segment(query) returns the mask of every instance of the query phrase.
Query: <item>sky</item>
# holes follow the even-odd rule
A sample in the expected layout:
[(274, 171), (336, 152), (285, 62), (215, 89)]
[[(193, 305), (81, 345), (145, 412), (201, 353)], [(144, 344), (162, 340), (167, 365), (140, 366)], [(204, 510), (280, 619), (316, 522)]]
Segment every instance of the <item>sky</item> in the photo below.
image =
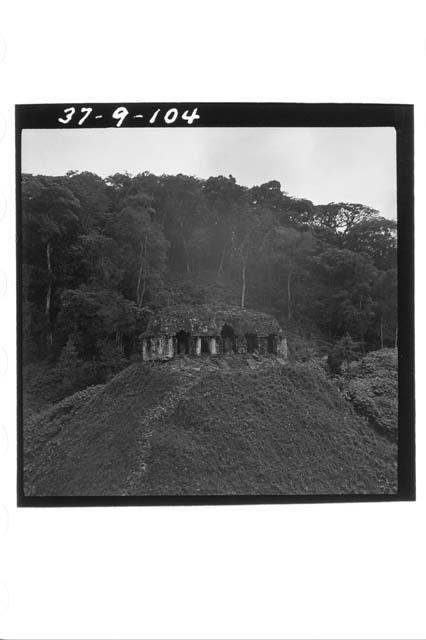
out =
[(68, 170), (90, 171), (104, 177), (114, 173), (126, 171), (133, 175), (145, 171), (157, 174), (186, 174), (204, 178), (212, 176), (233, 174), (239, 184), (250, 187), (276, 179), (290, 196), (307, 198), (317, 205), (332, 202), (350, 202), (361, 203), (379, 210), (384, 217), (396, 219), (396, 131), (392, 128), (205, 128), (192, 128), (124, 128), (49, 130), (24, 130), (22, 134), (22, 171), (26, 173), (52, 175), (64, 175)]

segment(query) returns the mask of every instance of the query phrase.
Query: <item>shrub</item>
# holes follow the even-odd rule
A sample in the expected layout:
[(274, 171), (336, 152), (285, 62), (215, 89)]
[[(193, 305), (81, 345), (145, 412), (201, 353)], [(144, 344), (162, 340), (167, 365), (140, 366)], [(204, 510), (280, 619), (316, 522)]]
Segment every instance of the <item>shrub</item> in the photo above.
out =
[(55, 368), (55, 373), (61, 384), (62, 392), (65, 394), (71, 393), (81, 387), (81, 382), (83, 365), (83, 361), (79, 356), (74, 342), (72, 337), (69, 337), (66, 344), (61, 351), (60, 355)]
[(336, 374), (341, 374), (346, 366), (347, 368), (350, 362), (359, 358), (359, 343), (354, 341), (348, 333), (340, 339), (332, 348), (329, 352), (328, 357), (328, 365), (331, 373)]
[(397, 349), (384, 349), (369, 354), (359, 361), (351, 364), (343, 381), (343, 390), (345, 397), (351, 401), (357, 412), (366, 417), (373, 426), (393, 439), (397, 440), (398, 422), (398, 372)]

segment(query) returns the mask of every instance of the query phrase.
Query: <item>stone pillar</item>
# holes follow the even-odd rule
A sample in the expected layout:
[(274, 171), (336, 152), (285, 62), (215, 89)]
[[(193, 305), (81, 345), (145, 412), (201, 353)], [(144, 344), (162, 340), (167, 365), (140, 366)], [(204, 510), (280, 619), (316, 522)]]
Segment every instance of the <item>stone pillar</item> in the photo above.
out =
[(201, 337), (197, 336), (194, 338), (195, 342), (195, 354), (196, 356), (200, 356), (201, 354)]
[(197, 344), (198, 338), (191, 335), (189, 338), (189, 351), (188, 355), (193, 356), (197, 355)]
[(288, 357), (288, 350), (287, 339), (284, 337), (282, 337), (277, 339), (277, 355), (281, 357), (282, 358), (287, 359)]
[(216, 344), (216, 338), (214, 337), (210, 337), (209, 342), (209, 351), (210, 355), (216, 355), (217, 351)]
[(168, 337), (167, 340), (167, 354), (169, 358), (173, 358), (174, 356), (173, 338), (172, 337)]
[(161, 357), (163, 353), (164, 342), (164, 338), (163, 337), (159, 337), (158, 340), (158, 353), (157, 351), (158, 357)]
[(218, 355), (222, 355), (223, 353), (223, 346), (222, 341), (223, 343), (221, 336), (217, 336), (216, 339), (216, 354)]
[(148, 359), (147, 356), (147, 342), (146, 338), (143, 338), (142, 341), (142, 358), (144, 361)]

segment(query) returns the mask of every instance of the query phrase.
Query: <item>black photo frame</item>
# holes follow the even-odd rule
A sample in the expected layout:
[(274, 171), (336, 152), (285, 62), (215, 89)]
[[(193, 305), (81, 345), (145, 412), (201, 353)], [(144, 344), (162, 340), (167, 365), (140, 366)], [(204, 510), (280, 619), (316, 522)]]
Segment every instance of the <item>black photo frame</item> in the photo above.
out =
[[(16, 105), (16, 164), (17, 338), (17, 506), (115, 506), (227, 504), (320, 503), (395, 501), (415, 500), (414, 330), (414, 149), (413, 144), (414, 114), (412, 105), (386, 104), (210, 103), (118, 103)], [(193, 112), (196, 108), (199, 116), (190, 126), (194, 127), (394, 127), (396, 131), (397, 157), (398, 305), (398, 372), (399, 376), (398, 469), (398, 490), (395, 494), (302, 495), (174, 496), (117, 496), (29, 497), (24, 495), (23, 471), (23, 411), (22, 350), (22, 289), (21, 168), (21, 137), (23, 129), (88, 128), (116, 127), (118, 118), (114, 116), (120, 108), (125, 109), (128, 115), (119, 125), (123, 127), (184, 127), (189, 125), (179, 119), (167, 123), (160, 119), (150, 123), (146, 114), (152, 114), (159, 108), (162, 113), (174, 110)], [(90, 117), (81, 118), (90, 110)]]

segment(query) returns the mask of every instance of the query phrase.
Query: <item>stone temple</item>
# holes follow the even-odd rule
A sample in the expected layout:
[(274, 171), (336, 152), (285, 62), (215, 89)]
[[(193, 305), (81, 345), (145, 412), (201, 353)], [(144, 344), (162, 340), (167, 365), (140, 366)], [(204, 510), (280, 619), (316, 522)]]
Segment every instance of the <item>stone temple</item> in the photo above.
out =
[(280, 326), (275, 318), (265, 313), (233, 306), (212, 306), (208, 305), (190, 306), (182, 306), (167, 307), (151, 317), (146, 330), (140, 337), (141, 343), (142, 359), (147, 361), (154, 360), (165, 360), (181, 356), (190, 356), (197, 357), (205, 355), (218, 356), (241, 354), (276, 355), (287, 360), (287, 341)]

